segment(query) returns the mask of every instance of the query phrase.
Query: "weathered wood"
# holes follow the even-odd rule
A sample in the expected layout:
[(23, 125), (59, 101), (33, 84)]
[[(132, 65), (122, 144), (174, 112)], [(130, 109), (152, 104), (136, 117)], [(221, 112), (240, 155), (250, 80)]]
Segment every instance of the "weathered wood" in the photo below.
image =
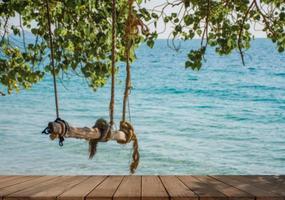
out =
[(33, 178), (30, 176), (19, 176), (19, 177), (12, 179), (6, 181), (1, 184), (0, 188), (3, 188), (14, 185), (18, 183), (24, 182)]
[(8, 176), (6, 177), (1, 177), (0, 182), (0, 186), (1, 184), (14, 179), (17, 179), (22, 176)]
[(82, 200), (86, 196), (103, 181), (106, 177), (107, 176), (92, 176), (82, 182), (74, 187), (66, 191), (60, 195), (57, 199), (66, 200)]
[(13, 178), (17, 178), (14, 176), (1, 176), (0, 179), (0, 183), (3, 181), (8, 180)]
[(142, 179), (142, 200), (168, 200), (169, 198), (169, 196), (162, 183), (158, 176), (143, 176)]
[(90, 193), (86, 198), (88, 200), (112, 200), (112, 198), (117, 190), (124, 176), (110, 176), (107, 178)]
[(171, 199), (184, 200), (198, 200), (198, 196), (186, 186), (176, 177), (174, 176), (160, 176), (161, 180), (169, 194)]
[(58, 199), (63, 200), (118, 200), (133, 199), (148, 200), (161, 199), (165, 200), (169, 199), (208, 200), (285, 200), (285, 176), (176, 176), (107, 176), (16, 176), (0, 176), (0, 200), (54, 200)]
[(254, 200), (254, 196), (250, 194), (232, 186), (218, 180), (214, 178), (207, 176), (195, 176), (202, 182), (204, 182), (210, 184), (212, 187), (221, 192), (229, 198), (229, 200)]
[(113, 197), (114, 200), (121, 200), (125, 199), (132, 200), (140, 200), (141, 196), (141, 176), (125, 176), (122, 181)]
[(43, 190), (37, 192), (30, 196), (34, 199), (36, 198), (40, 200), (44, 199), (47, 200), (54, 200), (60, 195), (66, 191), (80, 183), (88, 178), (88, 176), (75, 176), (70, 179), (63, 181), (59, 184), (52, 186)]
[(256, 200), (284, 200), (284, 197), (278, 196), (280, 195), (275, 194), (269, 190), (267, 190), (261, 189), (251, 184), (247, 181), (245, 182), (239, 179), (239, 176), (212, 176), (216, 179), (226, 183), (235, 187), (248, 193), (254, 195)]
[[(240, 180), (244, 182), (246, 182), (254, 186), (264, 190), (268, 190), (271, 192), (281, 196), (285, 196), (285, 181), (284, 177), (278, 176), (240, 176), (239, 179)], [(271, 184), (274, 182), (276, 184)]]
[(52, 187), (62, 184), (69, 179), (73, 178), (69, 176), (65, 176), (67, 177), (57, 177), (38, 184), (33, 187), (27, 188), (23, 190), (19, 191), (4, 197), (4, 200), (26, 200), (31, 199), (33, 195)]
[(13, 193), (15, 193), (25, 189), (34, 187), (39, 184), (55, 178), (57, 177), (55, 176), (44, 176), (42, 177), (34, 176), (33, 179), (29, 180), (25, 182), (19, 183), (18, 184), (3, 188), (0, 189), (0, 199), (4, 197)]
[(201, 182), (199, 179), (192, 176), (178, 176), (179, 179), (189, 188), (196, 194), (199, 196), (199, 200), (226, 200), (227, 198), (224, 194), (212, 187), (212, 185), (205, 182)]
[[(65, 134), (63, 136), (67, 138), (85, 139), (88, 140), (95, 139), (99, 139), (101, 136), (101, 134), (98, 128), (93, 128), (85, 127), (81, 128), (69, 126), (69, 128)], [(112, 131), (111, 134), (110, 138), (111, 140), (122, 141), (126, 141), (126, 135), (124, 132), (120, 131)], [(66, 131), (61, 130), (63, 128), (61, 124), (56, 122), (50, 122), (49, 124), (49, 128), (55, 133), (61, 135)]]

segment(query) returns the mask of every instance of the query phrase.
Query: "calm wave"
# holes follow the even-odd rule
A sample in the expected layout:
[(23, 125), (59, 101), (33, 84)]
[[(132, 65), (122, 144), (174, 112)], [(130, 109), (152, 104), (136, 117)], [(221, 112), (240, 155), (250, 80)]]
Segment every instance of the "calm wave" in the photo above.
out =
[[(184, 63), (189, 49), (198, 47), (199, 40), (183, 43), (179, 52), (175, 52), (167, 47), (165, 40), (159, 40), (153, 49), (143, 46), (137, 50), (137, 60), (134, 64), (132, 78), (133, 88), (130, 101), (131, 117), (139, 138), (141, 158), (138, 174), (285, 174), (285, 59), (284, 54), (278, 54), (273, 44), (264, 39), (257, 39), (252, 44), (252, 49), (246, 52), (246, 66), (242, 66), (239, 55), (235, 53), (228, 57), (218, 57), (211, 48), (207, 53), (206, 62), (199, 73), (184, 69)], [(96, 157), (92, 160), (88, 160), (88, 146), (86, 141), (82, 140), (66, 139), (63, 148), (59, 147), (56, 141), (50, 141), (48, 137), (40, 134), (47, 124), (55, 118), (54, 101), (51, 78), (48, 77), (30, 90), (0, 98), (0, 174), (128, 174), (128, 168), (131, 158), (131, 145), (119, 145), (114, 142), (100, 143)], [(60, 116), (75, 126), (92, 126), (98, 117), (108, 118), (109, 90), (109, 84), (95, 93), (78, 77), (69, 78), (64, 76), (64, 85), (60, 84)], [(118, 125), (121, 114), (124, 79), (124, 69), (123, 65), (117, 81), (116, 112), (116, 120)]]

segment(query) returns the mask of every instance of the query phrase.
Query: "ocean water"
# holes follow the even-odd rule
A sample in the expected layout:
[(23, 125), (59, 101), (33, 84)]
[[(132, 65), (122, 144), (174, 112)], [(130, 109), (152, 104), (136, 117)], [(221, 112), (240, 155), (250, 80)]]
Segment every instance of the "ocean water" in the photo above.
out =
[[(137, 60), (132, 67), (132, 80), (133, 88), (130, 98), (131, 119), (137, 133), (139, 140), (141, 160), (136, 174), (285, 174), (285, 59), (284, 54), (279, 54), (272, 43), (265, 39), (257, 39), (252, 44), (252, 48), (246, 52), (246, 66), (242, 66), (238, 52), (226, 57), (218, 57), (212, 48), (207, 52), (206, 61), (200, 72), (184, 69), (184, 62), (190, 49), (198, 47), (200, 41), (181, 42), (181, 49), (176, 52), (167, 47), (166, 40), (158, 40), (153, 50), (143, 45), (137, 51)], [(131, 145), (120, 145), (115, 142), (100, 143), (98, 149), (96, 157), (92, 160), (88, 160), (88, 146), (85, 140), (66, 139), (63, 147), (59, 147), (57, 141), (50, 141), (48, 136), (40, 134), (47, 124), (55, 118), (54, 101), (51, 77), (47, 77), (41, 83), (26, 91), (0, 98), (0, 174), (129, 174), (128, 170), (131, 159)], [(109, 84), (94, 93), (81, 78), (63, 76), (63, 83), (59, 82), (60, 113), (62, 118), (76, 126), (92, 126), (98, 117), (108, 118), (109, 90)], [(121, 115), (124, 80), (124, 65), (117, 78), (116, 103), (116, 121), (118, 126)]]

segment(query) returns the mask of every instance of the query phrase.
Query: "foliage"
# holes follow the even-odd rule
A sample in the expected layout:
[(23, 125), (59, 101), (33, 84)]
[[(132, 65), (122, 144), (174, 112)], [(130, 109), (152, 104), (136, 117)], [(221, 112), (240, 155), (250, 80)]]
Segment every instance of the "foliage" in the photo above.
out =
[[(76, 1), (64, 0), (66, 1), (54, 1), (48, 1), (50, 11), (49, 13), (53, 30), (53, 41), (56, 69), (56, 74), (71, 71), (86, 78), (93, 89), (103, 86), (110, 74), (111, 28), (111, 2), (102, 0)], [(12, 0), (0, 4), (2, 37), (1, 44), (1, 55), (0, 82), (8, 88), (8, 93), (11, 93), (13, 89), (17, 90), (21, 87), (28, 88), (34, 83), (38, 82), (48, 72), (52, 72), (52, 67), (48, 61), (50, 57), (47, 12), (47, 5), (45, 1), (23, 0)], [(123, 42), (125, 22), (127, 16), (126, 9), (126, 2), (122, 1), (117, 4), (117, 13), (120, 13), (117, 22), (117, 41), (118, 61), (124, 60), (124, 49)], [(25, 36), (25, 31), (21, 28), (24, 26), (28, 28), (36, 38), (34, 42), (27, 43)], [(21, 25), (8, 24), (8, 19), (13, 17), (19, 17)], [(10, 32), (22, 39), (22, 48), (13, 41), (13, 37)]]
[[(7, 88), (8, 93), (21, 88), (27, 88), (42, 79), (44, 75), (52, 71), (49, 61), (50, 54), (46, 2), (50, 7), (50, 13), (53, 30), (53, 43), (55, 50), (56, 73), (72, 73), (85, 77), (93, 89), (103, 86), (110, 75), (111, 29), (111, 1), (95, 0), (73, 1), (69, 0), (11, 0), (0, 2), (0, 28), (1, 32), (0, 55), (0, 83)], [(148, 1), (143, 3), (142, 0), (118, 0), (116, 9), (117, 17), (116, 37), (117, 61), (126, 61), (126, 50), (129, 46), (126, 42), (126, 33), (129, 32), (127, 39), (132, 41), (130, 56), (132, 62), (135, 58), (135, 50), (141, 42), (145, 41), (149, 47), (153, 47), (159, 34), (158, 23), (164, 23), (165, 27), (172, 28), (169, 39), (174, 41), (169, 45), (177, 50), (174, 39), (190, 40), (196, 38), (201, 38), (200, 49), (190, 50), (184, 67), (200, 70), (209, 45), (213, 47), (219, 55), (227, 55), (237, 50), (241, 57), (241, 61), (245, 64), (244, 51), (250, 47), (250, 42), (253, 38), (252, 31), (257, 24), (276, 45), (279, 52), (283, 52), (285, 48), (285, 4), (283, 0), (238, 0), (234, 1), (226, 0), (169, 0), (151, 9), (147, 9)], [(25, 32), (23, 27), (30, 30), (36, 38), (34, 41), (26, 41)], [(132, 20), (128, 19), (128, 4), (133, 6)], [(11, 23), (13, 18), (19, 18), (20, 24)], [(15, 41), (13, 34), (19, 37), (22, 45)], [(151, 25), (155, 28), (152, 33), (148, 31)]]
[[(275, 43), (279, 52), (283, 52), (285, 47), (285, 2), (282, 0), (238, 0), (234, 1), (226, 0), (176, 0), (172, 1), (168, 1), (163, 4), (157, 6), (149, 11), (149, 16), (148, 21), (156, 27), (159, 22), (163, 21), (166, 25), (171, 25), (173, 29), (169, 37), (174, 39), (179, 38), (186, 40), (190, 40), (196, 38), (201, 38), (201, 45), (199, 49), (190, 51), (188, 55), (188, 59), (185, 63), (186, 68), (191, 67), (193, 70), (201, 68), (203, 59), (208, 45), (215, 47), (215, 51), (220, 55), (229, 55), (234, 49), (238, 50), (243, 64), (245, 64), (244, 55), (244, 51), (250, 47), (250, 42), (253, 37), (252, 32), (257, 26), (262, 27), (262, 31)], [(166, 10), (176, 10), (177, 12), (168, 13)], [(146, 8), (141, 8), (142, 12), (146, 12)], [(175, 50), (176, 48), (175, 43), (172, 43)]]

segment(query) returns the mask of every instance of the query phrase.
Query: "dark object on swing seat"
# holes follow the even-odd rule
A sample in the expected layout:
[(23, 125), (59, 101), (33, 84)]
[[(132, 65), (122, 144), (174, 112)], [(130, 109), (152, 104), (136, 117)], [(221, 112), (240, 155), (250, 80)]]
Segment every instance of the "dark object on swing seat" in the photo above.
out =
[(89, 159), (91, 159), (95, 156), (97, 149), (98, 142), (101, 141), (107, 142), (109, 139), (111, 128), (108, 122), (102, 118), (98, 119), (93, 127), (99, 129), (100, 133), (100, 138), (98, 139), (93, 139), (89, 140)]
[(61, 127), (63, 131), (62, 135), (54, 134), (54, 131), (52, 127), (53, 127), (51, 123), (51, 121), (48, 125), (42, 132), (42, 134), (50, 135), (50, 139), (54, 140), (54, 139), (58, 137), (59, 139), (59, 146), (63, 146), (63, 143), (64, 139), (63, 135), (66, 135), (67, 131), (68, 133), (69, 127), (68, 123), (64, 120), (60, 119), (62, 118), (57, 118), (54, 122), (61, 124)]

